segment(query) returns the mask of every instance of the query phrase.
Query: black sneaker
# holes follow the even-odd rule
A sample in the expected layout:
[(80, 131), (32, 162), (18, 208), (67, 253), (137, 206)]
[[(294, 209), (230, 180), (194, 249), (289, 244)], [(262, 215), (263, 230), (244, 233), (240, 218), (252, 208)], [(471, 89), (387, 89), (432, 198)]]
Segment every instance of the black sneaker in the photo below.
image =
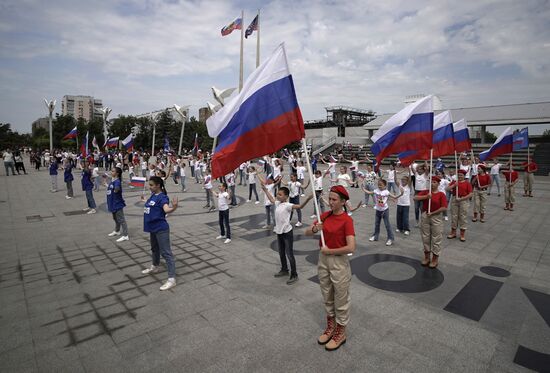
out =
[(288, 284), (286, 285), (290, 285), (298, 281), (298, 275), (291, 275), (289, 279), (288, 279), (286, 283)]
[(273, 276), (277, 278), (280, 277), (285, 277), (289, 275), (289, 272), (287, 271), (282, 270), (280, 271)]

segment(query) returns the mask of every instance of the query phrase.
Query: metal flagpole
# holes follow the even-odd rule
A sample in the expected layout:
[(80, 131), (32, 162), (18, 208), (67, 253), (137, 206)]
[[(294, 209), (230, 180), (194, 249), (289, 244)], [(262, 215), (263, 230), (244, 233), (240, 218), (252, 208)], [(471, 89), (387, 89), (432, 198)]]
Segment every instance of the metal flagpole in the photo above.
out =
[(242, 89), (243, 85), (243, 55), (244, 35), (244, 10), (242, 10), (241, 19), (241, 34), (240, 55), (240, 66), (239, 87), (239, 93)]
[(455, 169), (456, 187), (456, 198), (458, 198), (458, 164), (457, 153), (455, 149)]
[(256, 60), (256, 68), (258, 68), (260, 63), (260, 9), (258, 9), (257, 18), (257, 41)]
[[(310, 178), (310, 183), (312, 190), (315, 210), (317, 217), (317, 222), (321, 222), (319, 205), (316, 197), (314, 185), (314, 176), (312, 172), (311, 164), (309, 158), (305, 136), (302, 140), (302, 143), (306, 160), (307, 167)], [(325, 240), (324, 237), (322, 229), (320, 232), (321, 234), (321, 242), (323, 247), (326, 246)]]
[[(434, 148), (430, 149), (430, 168), (428, 186), (429, 184), (429, 194), (431, 194), (432, 193), (431, 188), (431, 182), (432, 176), (433, 170), (432, 172), (433, 158), (433, 149)], [(431, 198), (429, 198), (428, 201), (428, 209), (427, 213), (429, 214), (431, 209)]]

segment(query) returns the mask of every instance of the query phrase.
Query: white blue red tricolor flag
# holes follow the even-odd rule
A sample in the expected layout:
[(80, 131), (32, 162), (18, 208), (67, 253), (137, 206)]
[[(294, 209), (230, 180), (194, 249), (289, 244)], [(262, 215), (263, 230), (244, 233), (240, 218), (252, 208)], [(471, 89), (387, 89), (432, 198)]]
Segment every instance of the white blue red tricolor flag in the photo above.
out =
[(513, 151), (519, 150), (521, 149), (528, 148), (529, 146), (528, 127), (526, 127), (518, 131), (513, 134)]
[(89, 155), (88, 150), (88, 142), (89, 136), (88, 132), (87, 132), (83, 142), (82, 141), (81, 148), (81, 154), (84, 159), (86, 159), (88, 156)]
[(281, 44), (268, 59), (263, 62), (249, 77), (245, 83), (241, 92), (207, 120), (207, 127), (210, 137), (218, 137), (218, 143), (213, 156), (211, 168), (213, 179), (227, 174), (245, 161), (277, 151), (289, 143), (301, 140), (305, 135), (303, 120), (296, 96), (292, 76), (289, 71), (284, 44)]
[(104, 147), (115, 148), (118, 146), (119, 138), (120, 137), (115, 137), (107, 139), (106, 143), (105, 143)]
[(134, 135), (130, 134), (125, 139), (121, 141), (126, 150), (132, 150), (133, 148), (133, 136)]
[(146, 178), (144, 177), (132, 177), (130, 182), (130, 186), (131, 185), (135, 187), (143, 187), (145, 186)]
[(465, 119), (461, 119), (453, 124), (454, 140), (455, 151), (459, 153), (462, 152), (469, 151), (472, 147), (466, 120)]
[(96, 139), (95, 134), (92, 141), (92, 147), (94, 147), (99, 153), (100, 149)]
[(242, 27), (242, 20), (241, 18), (237, 18), (229, 24), (225, 26), (221, 29), (221, 35), (224, 36), (228, 35), (233, 31), (236, 29), (239, 29), (239, 31)]
[(479, 159), (484, 162), (488, 159), (497, 158), (498, 156), (510, 153), (513, 151), (513, 135), (511, 127), (507, 127), (504, 132), (500, 135), (492, 146), (487, 150), (479, 154)]
[(258, 18), (259, 16), (257, 15), (245, 31), (245, 38), (248, 38), (253, 32), (258, 30)]
[(63, 140), (72, 139), (76, 139), (77, 137), (77, 127), (76, 127), (72, 129), (68, 134), (64, 136)]
[(429, 95), (407, 106), (402, 110), (389, 118), (371, 138), (374, 143), (371, 147), (371, 150), (375, 156), (378, 165), (387, 156), (408, 151), (424, 151), (432, 148), (432, 137), (434, 118), (432, 103), (433, 96)]

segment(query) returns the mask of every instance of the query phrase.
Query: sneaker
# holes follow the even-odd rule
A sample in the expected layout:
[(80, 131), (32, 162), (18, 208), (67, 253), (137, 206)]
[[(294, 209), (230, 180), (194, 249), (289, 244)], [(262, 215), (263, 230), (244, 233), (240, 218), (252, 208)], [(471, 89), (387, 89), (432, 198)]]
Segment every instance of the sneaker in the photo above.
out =
[(151, 265), (150, 267), (145, 269), (140, 272), (143, 274), (150, 274), (159, 272), (159, 268), (157, 266)]
[(401, 231), (398, 229), (394, 230), (398, 233)]
[(271, 227), (269, 225), (266, 225), (262, 226), (262, 229), (268, 229)]
[(252, 201), (248, 199), (249, 200), (246, 200), (247, 203)]
[(388, 239), (386, 242), (386, 246), (391, 246), (393, 242), (391, 239)]
[(226, 238), (226, 236), (224, 235), (218, 235), (216, 238), (216, 240), (223, 239), (221, 238)]
[(352, 212), (348, 212), (348, 216), (352, 216), (354, 214)]
[(311, 214), (310, 219), (314, 219), (318, 216), (315, 215), (312, 215)]
[(74, 198), (69, 196), (68, 196), (64, 197), (68, 200)]
[(369, 239), (369, 241), (374, 242), (372, 241), (377, 241), (375, 237), (376, 236), (371, 236)]
[(298, 222), (294, 225), (297, 227), (301, 227), (303, 224), (300, 222)]
[(448, 216), (445, 216), (444, 219), (446, 221), (450, 220), (449, 219)]
[(369, 205), (366, 204), (362, 204), (362, 207), (365, 208)]
[(273, 276), (276, 278), (283, 277), (287, 277), (289, 274), (289, 272), (287, 271), (282, 270), (280, 271)]
[(305, 197), (305, 194), (302, 194), (299, 196), (304, 197)]
[(169, 278), (160, 288), (161, 291), (168, 290), (171, 288), (176, 286), (176, 280), (173, 278)]
[(121, 235), (120, 234), (119, 230), (118, 232), (116, 231), (114, 231), (110, 233), (107, 235), (110, 237)]
[(89, 214), (95, 214), (96, 212), (96, 210), (95, 209), (91, 209), (86, 213)]
[(407, 236), (409, 236), (410, 232), (408, 231), (406, 231), (403, 233)]
[(415, 226), (417, 229), (419, 227), (419, 223), (420, 222), (416, 221)]
[(298, 281), (298, 275), (291, 275), (289, 279), (288, 279), (286, 283), (287, 285), (291, 285)]
[(255, 204), (259, 204), (261, 202), (257, 201), (256, 200)]
[(88, 211), (91, 209), (88, 207), (85, 208), (84, 207), (82, 211)]
[(116, 242), (120, 242), (127, 241), (129, 240), (129, 236), (122, 236), (116, 240)]
[(224, 241), (224, 244), (227, 244), (231, 242), (231, 240), (232, 239), (228, 238)]

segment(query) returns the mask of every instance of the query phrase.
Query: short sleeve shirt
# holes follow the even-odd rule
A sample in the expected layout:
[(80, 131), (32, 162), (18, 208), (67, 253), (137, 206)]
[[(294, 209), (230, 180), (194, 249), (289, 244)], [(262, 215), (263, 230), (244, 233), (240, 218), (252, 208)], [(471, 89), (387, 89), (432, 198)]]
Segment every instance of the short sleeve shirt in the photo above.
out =
[(397, 205), (402, 206), (410, 206), (410, 187), (407, 185), (403, 186), (402, 185), (403, 190), (403, 194), (399, 197), (397, 201)]
[[(115, 212), (121, 209), (126, 206), (122, 194), (122, 185), (120, 179), (114, 179), (109, 185), (106, 191), (107, 201), (108, 208), (109, 212)], [(116, 189), (119, 192), (115, 192)]]
[(150, 198), (146, 201), (144, 208), (144, 232), (158, 232), (168, 230), (169, 226), (166, 220), (166, 215), (163, 208), (164, 204), (169, 204), (169, 200), (167, 196), (164, 193), (152, 194)]
[[(472, 186), (470, 182), (466, 180), (462, 182), (458, 182), (458, 197), (462, 198), (472, 193)], [(456, 183), (454, 180), (449, 186), (453, 188), (455, 187)], [(452, 190), (453, 195), (456, 195), (456, 189)]]
[(343, 186), (347, 188), (350, 184), (351, 182), (351, 178), (347, 173), (345, 174), (341, 174), (337, 176), (337, 185)]
[[(267, 206), (271, 206), (272, 204), (272, 203), (265, 192), (263, 192), (264, 196), (264, 205)], [(273, 195), (274, 188), (274, 184), (266, 184), (265, 186), (268, 192), (272, 195)]]
[(378, 211), (384, 211), (388, 209), (388, 200), (390, 192), (387, 190), (379, 190), (378, 188), (374, 190), (374, 197), (375, 203), (374, 208)]
[[(441, 192), (432, 193), (432, 195), (430, 208), (430, 212), (433, 212), (437, 210), (442, 207), (447, 207), (447, 201), (445, 193)], [(429, 201), (428, 199), (421, 201), (423, 202), (422, 211), (427, 212), (428, 210)], [(423, 194), (427, 194), (429, 192), (424, 190)]]
[(220, 192), (218, 195), (218, 210), (220, 211), (224, 211), (229, 209), (228, 202), (229, 197), (229, 193), (227, 192)]
[[(321, 220), (323, 224), (323, 233), (326, 245), (330, 249), (337, 249), (347, 245), (346, 236), (355, 236), (353, 219), (348, 214), (344, 212), (338, 215), (335, 215), (330, 211), (321, 214)], [(322, 244), (321, 238), (319, 241), (320, 248)]]
[(290, 216), (292, 209), (293, 204), (286, 202), (275, 201), (275, 225), (274, 232), (277, 234), (289, 233), (292, 229), (292, 225), (290, 223)]

